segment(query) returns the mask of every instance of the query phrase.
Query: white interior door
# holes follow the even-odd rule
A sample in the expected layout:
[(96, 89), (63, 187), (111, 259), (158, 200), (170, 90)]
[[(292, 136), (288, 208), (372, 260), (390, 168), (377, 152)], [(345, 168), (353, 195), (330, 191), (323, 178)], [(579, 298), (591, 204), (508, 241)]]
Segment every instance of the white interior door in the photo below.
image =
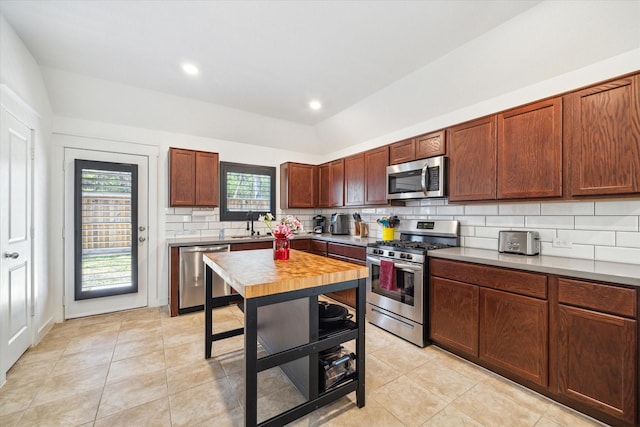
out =
[(31, 299), (31, 249), (32, 244), (31, 227), (31, 161), (32, 131), (2, 107), (0, 115), (0, 242), (0, 333), (2, 337), (0, 345), (0, 367), (2, 373), (6, 372), (31, 345), (32, 318), (30, 313)]
[(147, 240), (148, 218), (148, 160), (146, 156), (69, 148), (65, 148), (65, 261), (64, 310), (66, 319), (148, 306), (148, 247)]

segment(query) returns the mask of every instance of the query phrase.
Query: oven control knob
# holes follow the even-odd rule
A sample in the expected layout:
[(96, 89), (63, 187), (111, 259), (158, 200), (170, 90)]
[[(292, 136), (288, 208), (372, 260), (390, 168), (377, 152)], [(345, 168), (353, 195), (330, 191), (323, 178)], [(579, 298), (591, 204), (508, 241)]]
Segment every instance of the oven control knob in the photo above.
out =
[(411, 258), (412, 260), (412, 255), (411, 254), (407, 254), (406, 257), (406, 259), (410, 260)]
[(403, 260), (406, 256), (406, 254), (402, 253), (400, 255), (401, 260), (402, 258)]
[(388, 254), (389, 257), (390, 255), (390, 257), (395, 255), (396, 254), (392, 251), (391, 250)]

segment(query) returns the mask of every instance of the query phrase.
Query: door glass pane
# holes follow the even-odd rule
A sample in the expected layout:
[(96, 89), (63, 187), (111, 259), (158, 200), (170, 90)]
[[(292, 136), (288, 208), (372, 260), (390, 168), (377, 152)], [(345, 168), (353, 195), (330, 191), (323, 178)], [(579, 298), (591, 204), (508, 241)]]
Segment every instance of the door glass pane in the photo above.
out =
[(75, 300), (117, 295), (137, 292), (137, 165), (79, 160), (75, 160)]

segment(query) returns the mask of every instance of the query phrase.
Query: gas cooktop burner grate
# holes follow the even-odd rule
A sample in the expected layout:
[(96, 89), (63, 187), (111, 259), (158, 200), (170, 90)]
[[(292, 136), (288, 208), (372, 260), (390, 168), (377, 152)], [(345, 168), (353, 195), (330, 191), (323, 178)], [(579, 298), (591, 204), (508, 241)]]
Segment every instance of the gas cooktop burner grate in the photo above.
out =
[(377, 241), (374, 243), (369, 244), (369, 246), (374, 247), (387, 247), (399, 249), (414, 250), (422, 250), (420, 251), (439, 249), (451, 247), (452, 246), (447, 244), (441, 243), (431, 243), (411, 241), (401, 240), (389, 240), (385, 241), (383, 240), (381, 241)]

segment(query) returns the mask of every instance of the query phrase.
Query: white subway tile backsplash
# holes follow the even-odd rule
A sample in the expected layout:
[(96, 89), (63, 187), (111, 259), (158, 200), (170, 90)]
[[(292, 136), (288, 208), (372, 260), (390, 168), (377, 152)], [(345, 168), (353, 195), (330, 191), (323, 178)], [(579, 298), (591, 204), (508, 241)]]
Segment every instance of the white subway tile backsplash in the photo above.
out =
[(541, 255), (573, 258), (588, 259), (594, 260), (594, 246), (586, 245), (574, 245), (570, 248), (554, 248), (551, 243), (547, 242), (541, 242)]
[(464, 206), (458, 205), (447, 205), (443, 206), (438, 206), (437, 209), (437, 215), (463, 215), (464, 213)]
[(540, 215), (540, 203), (514, 203), (512, 204), (499, 204), (499, 215)]
[(172, 232), (179, 231), (183, 231), (184, 229), (183, 223), (182, 222), (178, 222), (172, 223), (167, 222), (165, 225), (165, 230), (168, 231), (174, 231)]
[(475, 236), (475, 227), (461, 225), (460, 228), (460, 236), (471, 236), (471, 237)]
[(625, 263), (640, 264), (640, 249), (636, 248), (608, 247), (595, 246), (595, 260), (600, 261), (604, 261)]
[(496, 239), (485, 238), (471, 237), (464, 237), (464, 243), (466, 247), (493, 250), (498, 250), (498, 240)]
[(455, 219), (459, 221), (461, 225), (476, 226), (484, 226), (485, 224), (485, 217), (483, 216), (455, 216)]
[(611, 246), (615, 246), (615, 232), (611, 231), (595, 231), (573, 230), (557, 230), (557, 237), (562, 240), (573, 243), (590, 245)]
[(498, 205), (469, 205), (465, 207), (465, 215), (498, 215)]
[(545, 203), (541, 204), (541, 215), (594, 215), (594, 202), (554, 202), (552, 203)]
[(495, 227), (524, 227), (525, 221), (523, 216), (486, 216), (486, 226)]
[(183, 215), (191, 215), (193, 210), (192, 208), (173, 208), (174, 210), (174, 214)]
[(416, 207), (412, 208), (412, 213), (415, 215), (436, 215), (438, 207), (436, 206), (418, 206), (420, 207)]
[(420, 201), (420, 205), (423, 206), (439, 206), (447, 204), (449, 202), (442, 199), (421, 199)]
[(208, 229), (208, 223), (204, 222), (193, 222), (191, 223), (184, 223), (184, 229), (185, 231), (196, 230), (203, 230)]
[(499, 235), (499, 231), (504, 229), (505, 228), (493, 227), (476, 227), (475, 229), (476, 233), (476, 237), (480, 237), (498, 239)]
[(616, 246), (623, 247), (640, 248), (640, 232), (616, 232)]
[(628, 231), (638, 231), (638, 216), (575, 216), (575, 229), (596, 230)]
[(192, 218), (191, 216), (187, 215), (166, 215), (166, 222), (169, 223), (178, 223), (191, 222)]
[(601, 201), (595, 202), (595, 215), (640, 215), (640, 200), (621, 200), (619, 201)]
[(574, 222), (572, 216), (527, 216), (525, 219), (525, 223), (526, 227), (531, 229), (540, 228), (566, 228), (570, 229), (574, 227)]

